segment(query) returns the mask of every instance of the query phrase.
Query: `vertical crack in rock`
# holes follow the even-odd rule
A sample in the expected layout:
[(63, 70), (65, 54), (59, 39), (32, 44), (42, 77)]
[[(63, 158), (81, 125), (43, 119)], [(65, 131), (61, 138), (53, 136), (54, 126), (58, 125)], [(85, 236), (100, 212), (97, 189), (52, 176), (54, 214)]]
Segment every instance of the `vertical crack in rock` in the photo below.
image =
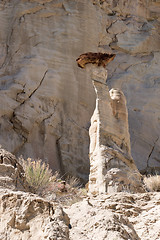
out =
[[(27, 99), (22, 102), (19, 106), (15, 108), (13, 112), (13, 116), (11, 120), (11, 123), (16, 114), (15, 113), (15, 112), (17, 109), (18, 108), (22, 105), (25, 104), (26, 100), (27, 102), (39, 88), (42, 84), (48, 71), (48, 69), (44, 72), (43, 76), (38, 85), (32, 92), (28, 97)], [(25, 87), (26, 83), (25, 85), (24, 83), (24, 89)], [(23, 90), (22, 93), (24, 90), (23, 88)], [(52, 115), (51, 113), (50, 115)]]
[[(65, 174), (63, 173), (65, 173), (62, 159), (61, 150), (60, 140), (62, 136), (62, 134), (58, 134), (60, 135), (59, 137), (57, 136), (56, 144), (57, 154), (59, 164), (60, 168), (60, 174), (63, 175)], [(43, 119), (43, 122), (47, 121), (45, 120), (50, 120), (56, 113), (56, 109), (58, 105), (59, 102), (57, 102), (54, 106), (54, 112), (53, 112)], [(60, 124), (61, 126), (63, 125), (61, 124)]]
[[(21, 135), (23, 140), (22, 145), (18, 148), (21, 148), (25, 143), (26, 141), (27, 143), (27, 137), (29, 132), (28, 131), (23, 125), (21, 121), (16, 117), (16, 110), (28, 101), (38, 89), (41, 85), (43, 82), (48, 71), (48, 69), (44, 72), (43, 76), (38, 85), (34, 90), (29, 96), (27, 99), (22, 102), (19, 106), (14, 109), (12, 119), (11, 117), (10, 121), (13, 125), (13, 129), (16, 130), (14, 131)], [(17, 149), (15, 149), (14, 153), (17, 152)], [(54, 114), (49, 114), (49, 116), (48, 117), (52, 115)]]
[(65, 173), (64, 166), (63, 165), (63, 161), (62, 157), (61, 150), (60, 140), (62, 136), (61, 136), (56, 140), (57, 152), (59, 160), (60, 168), (60, 174), (63, 176)]
[(149, 161), (154, 150), (157, 142), (158, 142), (159, 138), (159, 136), (158, 136), (153, 145), (153, 147), (152, 147), (147, 159), (147, 169), (149, 166)]
[(35, 87), (35, 90), (30, 94), (28, 98), (31, 98), (34, 93), (35, 93), (42, 84), (48, 71), (48, 69), (47, 69), (44, 74), (41, 80), (40, 81), (39, 85), (38, 85), (36, 89)]
[[(88, 144), (87, 131), (82, 137), (82, 144), (79, 144), (79, 135), (80, 129), (77, 130), (77, 126), (66, 123), (66, 116), (73, 120), (76, 112), (77, 116), (81, 120), (76, 122), (85, 122), (79, 126), (85, 126), (92, 114), (95, 98), (94, 92), (89, 79), (84, 71), (77, 70), (74, 61), (77, 55), (84, 51), (101, 51), (99, 52), (111, 51), (109, 44), (114, 41), (119, 41), (113, 47), (117, 53), (116, 60), (108, 67), (110, 77), (106, 83), (111, 86), (120, 86), (127, 95), (129, 109), (139, 108), (140, 114), (130, 111), (131, 114), (130, 129), (136, 133), (131, 136), (136, 142), (132, 149), (137, 165), (141, 169), (145, 169), (149, 152), (147, 148), (150, 138), (150, 131), (152, 131), (153, 139), (157, 139), (157, 131), (159, 127), (159, 123), (154, 116), (159, 116), (159, 108), (157, 102), (157, 98), (159, 91), (159, 41), (159, 14), (158, 3), (152, 1), (148, 1), (147, 8), (145, 12), (145, 1), (122, 1), (102, 1), (98, 4), (99, 0), (96, 1), (99, 6), (93, 6), (91, 1), (60, 1), (44, 0), (26, 1), (14, 0), (16, 1), (3, 0), (1, 4), (0, 18), (2, 26), (0, 32), (1, 43), (0, 64), (4, 66), (1, 70), (1, 83), (5, 87), (5, 91), (1, 92), (1, 110), (5, 112), (6, 121), (1, 118), (3, 134), (0, 141), (5, 143), (9, 150), (16, 149), (21, 143), (21, 135), (16, 133), (7, 123), (14, 109), (18, 107), (31, 93), (37, 86), (48, 65), (50, 69), (46, 76), (47, 80), (47, 85), (33, 96), (22, 108), (14, 111), (15, 117), (19, 119), (23, 126), (27, 128), (32, 127), (32, 117), (33, 121), (37, 121), (37, 129), (34, 127), (35, 133), (30, 135), (30, 146), (23, 147), (26, 155), (27, 153), (27, 147), (32, 153), (32, 144), (35, 140), (35, 134), (39, 134), (39, 119), (41, 121), (53, 111), (51, 100), (51, 106), (47, 107), (51, 98), (60, 99), (65, 103), (57, 113), (64, 122), (64, 135), (60, 141), (62, 150), (64, 151), (63, 160), (66, 164), (66, 172), (71, 164), (74, 173), (78, 175), (80, 170), (75, 168), (78, 161), (81, 166), (81, 168), (86, 177), (88, 172), (84, 169), (89, 162), (87, 148)], [(45, 153), (45, 157), (49, 158), (48, 150), (53, 145), (56, 150), (56, 143), (51, 141), (45, 146), (43, 144), (43, 135), (41, 143), (37, 148), (39, 152), (44, 147)], [(27, 83), (23, 93), (17, 96), (17, 103), (15, 100), (16, 91), (20, 92), (22, 89), (21, 85), (27, 81)], [(148, 164), (154, 164), (154, 167), (159, 168), (159, 163), (151, 156)], [(70, 145), (69, 152), (69, 158), (65, 150), (66, 146), (62, 139), (67, 141), (67, 145)], [(57, 128), (58, 120), (51, 125), (51, 131)], [(156, 144), (154, 151), (154, 157), (158, 156), (158, 149)], [(144, 138), (145, 136), (146, 142), (138, 141), (140, 135)], [(42, 66), (41, 73), (34, 74), (35, 69), (40, 69)], [(143, 122), (144, 127), (140, 128), (140, 124), (136, 124), (136, 118), (139, 123)], [(122, 152), (123, 146), (119, 146), (118, 152)], [(50, 139), (50, 129), (46, 135)], [(43, 114), (39, 117), (36, 110)], [(34, 34), (38, 35), (34, 38), (29, 40)], [(45, 114), (42, 109), (45, 104)], [(55, 136), (55, 141), (61, 135)], [(47, 19), (47, 17), (52, 17), (55, 19)], [(97, 46), (100, 41), (101, 47)], [(75, 161), (72, 155), (76, 156)], [(150, 111), (152, 107), (155, 111)], [(88, 34), (84, 34), (87, 30)], [(3, 78), (7, 79), (3, 82)], [(42, 90), (43, 94), (39, 94)], [(32, 110), (35, 115), (32, 115)], [(148, 119), (148, 112), (150, 116)]]
[[(8, 26), (12, 26), (8, 28), (10, 28), (10, 31), (6, 39), (6, 55), (4, 60), (1, 66), (1, 68), (5, 66), (7, 63), (7, 59), (9, 64), (12, 59), (12, 55), (10, 55), (10, 48), (12, 41), (11, 41), (13, 34), (14, 30), (14, 26), (16, 22), (17, 19), (15, 15), (15, 11), (17, 11), (17, 4), (15, 0), (15, 4), (13, 0), (13, 8), (9, 8), (11, 9), (10, 16), (10, 25)], [(5, 6), (5, 3), (4, 4)]]
[(4, 60), (1, 66), (2, 69), (7, 63), (7, 59), (9, 63), (12, 59), (12, 56), (8, 56), (10, 55), (10, 44), (13, 33), (13, 26), (12, 28), (9, 35), (7, 40), (5, 41), (7, 42), (6, 45), (6, 55)]

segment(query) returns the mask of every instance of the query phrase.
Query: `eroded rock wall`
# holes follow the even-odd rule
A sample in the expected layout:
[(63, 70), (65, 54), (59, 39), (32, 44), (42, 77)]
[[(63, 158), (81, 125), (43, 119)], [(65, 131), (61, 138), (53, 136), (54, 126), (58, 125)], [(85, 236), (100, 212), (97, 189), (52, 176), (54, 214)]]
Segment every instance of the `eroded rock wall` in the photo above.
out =
[(17, 191), (17, 190), (29, 192), (34, 192), (34, 188), (30, 187), (26, 179), (25, 173), (23, 168), (19, 163), (15, 156), (0, 147), (0, 188), (5, 188)]
[(89, 142), (88, 133), (88, 128), (90, 119), (93, 109), (95, 99), (93, 87), (89, 77), (85, 72), (78, 69), (75, 60), (80, 53), (90, 50), (96, 50), (98, 43), (98, 33), (101, 29), (100, 16), (97, 10), (90, 1), (15, 1), (4, 1), (0, 3), (0, 11), (1, 27), (0, 31), (1, 53), (0, 57), (1, 69), (0, 73), (1, 85), (0, 99), (1, 103), (0, 112), (0, 121), (1, 125), (0, 144), (16, 155), (21, 155), (34, 158), (39, 157), (48, 162), (53, 170), (60, 170), (78, 176), (83, 179), (87, 178), (89, 170), (88, 151)]
[(157, 173), (160, 169), (159, 148), (160, 144), (159, 135), (160, 130), (159, 119), (160, 110), (158, 97), (160, 93), (159, 82), (159, 78), (160, 72), (159, 68), (160, 64), (160, 54), (159, 50), (160, 42), (160, 33), (159, 29), (160, 23), (160, 5), (159, 1), (148, 1), (144, 0), (140, 1), (115, 1), (105, 0), (103, 1), (94, 1), (95, 5), (101, 8), (104, 12), (108, 14), (106, 24), (106, 32), (101, 37), (99, 47), (107, 50), (111, 49), (118, 53), (115, 59), (108, 67), (108, 75), (107, 85), (111, 88), (118, 88), (123, 91), (127, 99), (127, 106), (129, 114), (129, 127), (131, 138), (131, 143), (132, 155), (139, 169), (142, 173), (156, 171)]
[(89, 144), (88, 130), (95, 103), (95, 95), (92, 85), (90, 75), (85, 71), (77, 67), (75, 60), (80, 54), (87, 52), (115, 52), (117, 55), (113, 62), (109, 64), (107, 85), (111, 88), (118, 88), (123, 91), (127, 99), (127, 107), (129, 111), (129, 121), (131, 140), (132, 154), (139, 169), (144, 172), (148, 170), (158, 170), (160, 166), (159, 149), (160, 142), (159, 137), (159, 120), (160, 110), (158, 99), (160, 93), (159, 82), (159, 61), (160, 57), (159, 48), (160, 41), (159, 22), (160, 6), (159, 2), (150, 0), (136, 1), (123, 1), (61, 0), (31, 0), (15, 0), (11, 1), (5, 0), (0, 3), (0, 86), (0, 144), (5, 148), (18, 156), (22, 154), (26, 157), (41, 158), (50, 164), (52, 169), (73, 174), (83, 179), (87, 179), (89, 168), (88, 148)]

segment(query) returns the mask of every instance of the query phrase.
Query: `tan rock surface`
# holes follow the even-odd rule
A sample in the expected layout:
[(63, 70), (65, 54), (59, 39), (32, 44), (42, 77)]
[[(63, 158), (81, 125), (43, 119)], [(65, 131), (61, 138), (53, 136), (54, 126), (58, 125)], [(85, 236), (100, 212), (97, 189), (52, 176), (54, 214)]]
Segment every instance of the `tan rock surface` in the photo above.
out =
[[(80, 202), (72, 205), (71, 207), (66, 208), (64, 213), (62, 208), (56, 203), (49, 201), (34, 194), (28, 193), (21, 191), (13, 191), (9, 189), (10, 183), (7, 181), (5, 186), (0, 186), (0, 214), (1, 218), (0, 225), (0, 240), (15, 240), (19, 239), (26, 240), (37, 240), (41, 239), (54, 240), (73, 240), (77, 239), (88, 240), (94, 239), (101, 240), (120, 240), (124, 239), (139, 240), (137, 239), (146, 240), (158, 240), (160, 237), (159, 225), (160, 197), (160, 193), (131, 194), (129, 193), (118, 193), (103, 195), (97, 197), (87, 198)], [(3, 170), (3, 166), (11, 166), (16, 163), (20, 170), (20, 166), (14, 156), (2, 149), (1, 149), (0, 153), (2, 157), (0, 157), (1, 160), (0, 169)], [(8, 177), (10, 174), (9, 167), (8, 169)], [(69, 225), (72, 227), (69, 233)], [(1, 170), (0, 177), (2, 175)]]
[(117, 55), (114, 61), (108, 67), (108, 77), (107, 84), (109, 88), (118, 88), (122, 90), (126, 97), (127, 101), (127, 106), (129, 114), (129, 126), (131, 138), (131, 143), (132, 155), (138, 168), (142, 173), (149, 172), (159, 172), (159, 148), (160, 144), (159, 135), (159, 114), (158, 97), (160, 93), (159, 86), (159, 61), (160, 57), (159, 55), (160, 33), (159, 29), (160, 23), (160, 3), (157, 1), (148, 1), (144, 0), (140, 1), (127, 1), (122, 0), (118, 1), (94, 1), (96, 5), (109, 15), (106, 21), (106, 32), (103, 39), (110, 39), (110, 42), (100, 42), (100, 47), (103, 49), (108, 49), (107, 45), (116, 50)]
[(0, 3), (0, 18), (3, 25), (0, 30), (1, 54), (0, 56), (1, 66), (0, 78), (1, 82), (0, 101), (1, 99), (0, 115), (1, 131), (0, 142), (2, 146), (18, 156), (22, 154), (26, 157), (38, 157), (47, 160), (53, 170), (59, 170), (77, 175), (81, 178), (86, 179), (89, 171), (88, 150), (89, 141), (88, 134), (88, 127), (95, 99), (93, 88), (89, 77), (84, 71), (77, 69), (77, 65), (75, 60), (81, 51), (96, 50), (98, 42), (98, 33), (101, 28), (100, 22), (91, 17), (97, 15), (97, 11), (91, 1), (65, 1), (4, 1)]
[(160, 55), (159, 51), (160, 37), (159, 24), (160, 14), (160, 5), (158, 1), (144, 0), (140, 1), (110, 0), (105, 1), (93, 0), (60, 0), (52, 1), (36, 0), (30, 1), (24, 0), (0, 1), (0, 102), (0, 144), (5, 148), (18, 156), (22, 154), (26, 157), (41, 158), (47, 160), (54, 171), (60, 168), (62, 172), (68, 172), (86, 180), (89, 172), (88, 148), (89, 144), (88, 131), (90, 119), (94, 109), (95, 95), (89, 74), (77, 67), (75, 60), (80, 54), (90, 51), (95, 52), (116, 52), (116, 59), (107, 67), (108, 71), (107, 85), (111, 88), (118, 88), (123, 91), (127, 99), (127, 106), (129, 110), (129, 121), (131, 140), (132, 154), (137, 166), (142, 172), (160, 170), (159, 149), (160, 145), (159, 132), (159, 119), (160, 111), (158, 97), (160, 93), (159, 80), (159, 63)]
[(90, 199), (91, 198), (86, 199), (79, 203), (74, 204), (67, 212), (71, 220), (72, 229), (70, 231), (70, 239), (73, 240), (77, 239), (88, 240), (94, 239), (101, 240), (144, 240), (160, 240), (160, 232), (159, 227), (160, 221), (159, 217), (160, 205), (160, 194), (158, 193), (131, 194), (127, 193), (113, 193), (115, 194), (102, 195), (98, 197)]
[(10, 190), (4, 190), (0, 189), (0, 214), (1, 218), (0, 225), (0, 240), (16, 240), (20, 239), (27, 240), (49, 239), (64, 240), (69, 240), (69, 219), (63, 211), (63, 209), (57, 206), (53, 202), (49, 202), (33, 194), (26, 193), (18, 191), (19, 192), (14, 192)]
[(69, 240), (69, 224), (70, 224), (68, 216), (64, 212), (62, 208), (58, 204), (51, 201), (50, 202), (36, 195), (28, 192), (34, 191), (29, 186), (26, 180), (24, 171), (22, 167), (14, 156), (10, 153), (1, 148), (0, 151), (0, 240), (16, 240), (20, 239), (25, 240), (51, 239), (62, 240)]
[(0, 188), (5, 188), (13, 190), (19, 190), (24, 191), (31, 192), (35, 191), (29, 185), (26, 180), (25, 173), (22, 167), (17, 160), (15, 156), (0, 147)]

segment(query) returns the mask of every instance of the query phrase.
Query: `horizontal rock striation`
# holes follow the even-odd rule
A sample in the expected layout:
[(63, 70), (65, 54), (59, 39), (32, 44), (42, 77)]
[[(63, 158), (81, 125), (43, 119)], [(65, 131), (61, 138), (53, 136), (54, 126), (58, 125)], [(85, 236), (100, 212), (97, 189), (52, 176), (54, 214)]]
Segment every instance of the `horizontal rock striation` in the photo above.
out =
[(91, 114), (93, 110), (95, 98), (94, 92), (90, 78), (83, 70), (78, 72), (75, 60), (80, 53), (88, 50), (93, 51), (97, 51), (98, 37), (95, 32), (99, 32), (100, 24), (97, 19), (92, 17), (99, 14), (93, 5), (91, 1), (65, 1), (67, 0), (45, 1), (38, 0), (32, 1), (19, 1), (0, 1), (0, 20), (1, 24), (0, 33), (0, 99), (1, 103), (0, 112), (0, 143), (3, 147), (17, 156), (23, 155), (24, 157), (39, 158), (43, 159), (48, 162), (53, 171), (67, 172), (69, 174), (76, 175), (80, 178), (86, 181), (88, 177), (89, 170), (88, 151), (89, 142), (88, 133), (88, 128)]
[(0, 188), (7, 188), (13, 190), (17, 190), (34, 192), (34, 188), (33, 190), (29, 185), (26, 180), (25, 173), (22, 166), (20, 165), (15, 156), (10, 153), (7, 151), (1, 148), (1, 145), (0, 147)]
[(88, 146), (89, 146), (88, 130), (95, 103), (95, 96), (90, 77), (87, 72), (77, 67), (75, 60), (81, 54), (87, 52), (107, 52), (116, 54), (115, 60), (107, 66), (108, 72), (107, 84), (110, 88), (120, 88), (126, 96), (129, 115), (129, 123), (131, 139), (132, 155), (138, 168), (142, 173), (160, 171), (160, 156), (159, 152), (160, 144), (159, 134), (160, 130), (160, 111), (159, 102), (160, 86), (159, 76), (160, 54), (159, 50), (160, 40), (160, 5), (159, 1), (145, 0), (138, 1), (132, 0), (128, 1), (124, 0), (69, 0), (34, 0), (30, 1), (25, 0), (0, 1), (0, 99), (1, 103), (0, 110), (0, 145), (17, 156), (45, 159), (53, 170), (58, 170), (62, 173), (66, 172), (87, 181), (89, 172)]
[(106, 21), (106, 30), (101, 36), (99, 47), (102, 49), (110, 49), (110, 48), (116, 52), (116, 59), (107, 67), (109, 74), (107, 81), (108, 88), (118, 88), (122, 90), (126, 97), (127, 101), (127, 106), (129, 114), (129, 124), (131, 139), (132, 155), (139, 170), (143, 173), (151, 173), (160, 172), (160, 162), (159, 153), (160, 141), (159, 134), (160, 130), (159, 125), (159, 108), (157, 96), (160, 94), (159, 81), (159, 64), (160, 54), (159, 50), (160, 40), (160, 2), (158, 1), (147, 0), (137, 1), (132, 0), (130, 1), (120, 0), (110, 1), (103, 0), (105, 1), (94, 0), (94, 4), (103, 10), (105, 17), (107, 14)]

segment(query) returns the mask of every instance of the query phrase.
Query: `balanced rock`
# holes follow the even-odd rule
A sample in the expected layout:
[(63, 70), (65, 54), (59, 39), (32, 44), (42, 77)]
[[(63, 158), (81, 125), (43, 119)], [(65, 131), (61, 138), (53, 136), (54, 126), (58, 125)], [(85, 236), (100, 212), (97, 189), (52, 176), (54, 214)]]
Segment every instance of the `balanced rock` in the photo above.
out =
[[(91, 126), (89, 130), (90, 140), (90, 165), (89, 188), (89, 192), (92, 194), (108, 193), (125, 191), (134, 192), (144, 192), (141, 181), (141, 176), (135, 164), (131, 155), (130, 141), (130, 137), (128, 127), (128, 112), (126, 106), (126, 100), (123, 92), (118, 89), (113, 89), (109, 90), (105, 82), (107, 74), (105, 69), (99, 68), (101, 69), (93, 70), (94, 74), (92, 74), (93, 83), (97, 97), (96, 102), (96, 107), (93, 115), (91, 119)], [(103, 70), (105, 73), (101, 74)]]

